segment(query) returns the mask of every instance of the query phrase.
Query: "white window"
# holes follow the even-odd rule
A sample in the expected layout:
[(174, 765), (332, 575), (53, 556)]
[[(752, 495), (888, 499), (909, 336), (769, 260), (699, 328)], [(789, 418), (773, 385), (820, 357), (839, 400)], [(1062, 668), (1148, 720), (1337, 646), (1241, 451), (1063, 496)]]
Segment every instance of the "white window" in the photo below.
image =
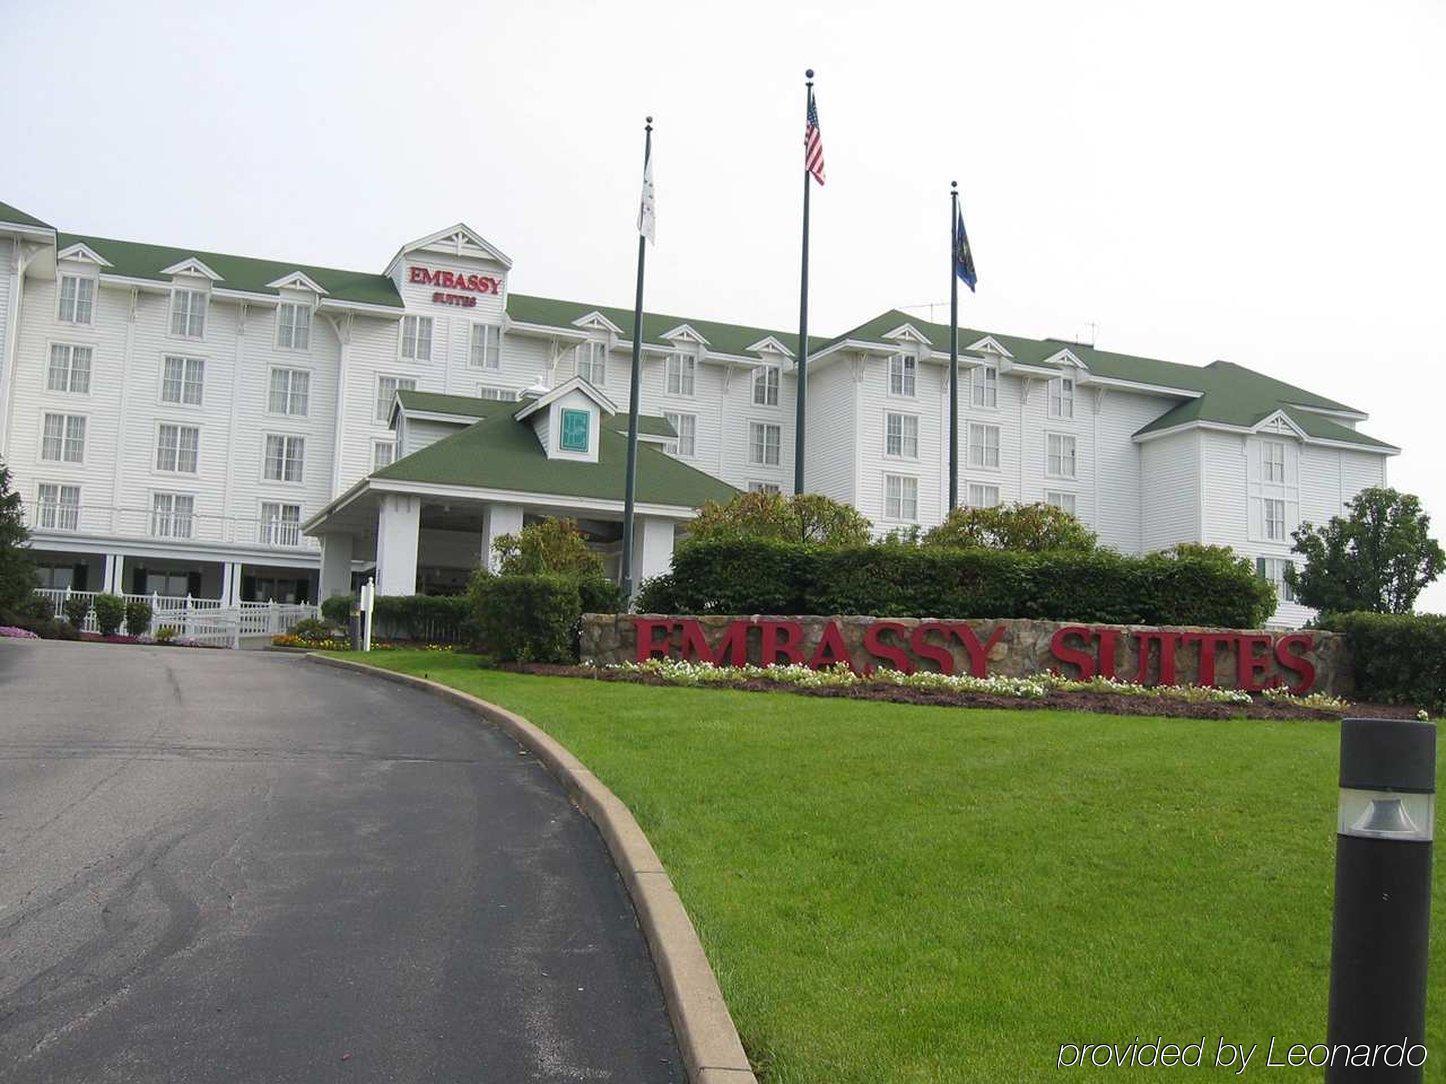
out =
[(174, 356), (163, 357), (161, 400), (167, 403), (199, 405), (203, 402), (204, 359)]
[(1075, 516), (1077, 507), (1076, 494), (1070, 492), (1053, 490), (1045, 493), (1045, 503)]
[(37, 526), (44, 529), (77, 530), (80, 499), (79, 486), (48, 483), (42, 483), (38, 486), (37, 513)]
[(1048, 411), (1050, 417), (1066, 419), (1074, 417), (1075, 382), (1073, 376), (1062, 376), (1049, 382)]
[(190, 575), (183, 572), (155, 572), (147, 571), (145, 574), (144, 593), (148, 595), (157, 595), (163, 598), (190, 598)]
[(998, 363), (989, 362), (972, 370), (970, 376), (972, 406), (995, 409), (998, 403)]
[(896, 354), (889, 357), (889, 394), (912, 397), (916, 396), (916, 375), (917, 361), (912, 355)]
[(517, 394), (514, 390), (488, 385), (478, 385), (478, 397), (485, 400), (498, 401), (517, 401)]
[(83, 463), (85, 443), (86, 421), (85, 416), (46, 413), (43, 418), (41, 458), (45, 460), (75, 463)]
[(885, 476), (885, 519), (915, 522), (918, 517), (918, 505), (917, 501), (918, 479), (913, 477), (889, 474)]
[(193, 474), (197, 472), (198, 462), (199, 428), (172, 424), (161, 424), (158, 430), (156, 469), (161, 471)]
[(1000, 451), (1001, 431), (1000, 426), (980, 423), (970, 423), (968, 429), (968, 462), (971, 467), (997, 469), (1000, 465)]
[(303, 351), (309, 349), (309, 338), (311, 322), (311, 309), (309, 305), (297, 302), (283, 302), (277, 308), (277, 342), (279, 347)]
[(986, 508), (995, 507), (1000, 504), (1000, 490), (997, 485), (977, 483), (970, 483), (967, 488), (966, 501), (969, 507), (978, 508)]
[(192, 338), (199, 338), (203, 336), (208, 296), (205, 291), (177, 287), (172, 291), (171, 306), (171, 335)]
[(304, 438), (299, 436), (291, 436), (268, 434), (265, 439), (264, 476), (267, 480), (287, 482), (300, 482), (302, 478), (304, 455)]
[(885, 454), (890, 456), (914, 459), (918, 459), (918, 416), (891, 412), (886, 414), (886, 429)]
[(500, 328), (475, 322), (471, 325), (469, 345), (469, 363), (472, 367), (493, 370), (500, 370)]
[(273, 502), (263, 502), (261, 506), (260, 541), (264, 544), (283, 546), (296, 546), (300, 544), (300, 506), (296, 504)]
[(51, 344), (46, 388), (51, 391), (78, 393), (89, 393), (93, 352), (91, 347), (66, 344)]
[(748, 492), (760, 492), (777, 494), (781, 492), (780, 486), (776, 483), (761, 481), (750, 481), (747, 485)]
[(1286, 445), (1278, 441), (1264, 441), (1261, 446), (1261, 481), (1268, 483), (1286, 483)]
[(395, 460), (395, 443), (391, 441), (373, 441), (373, 470), (379, 469), (389, 465)]
[(1051, 477), (1072, 478), (1076, 477), (1076, 438), (1070, 435), (1047, 433), (1047, 453), (1046, 474)]
[(1289, 559), (1268, 557), (1257, 557), (1256, 562), (1257, 572), (1261, 577), (1274, 585), (1277, 592), (1278, 600), (1283, 603), (1294, 603), (1296, 599), (1294, 592), (1285, 577), (1286, 570), (1293, 564)]
[(270, 376), (268, 411), (275, 414), (306, 416), (309, 410), (309, 372), (302, 369), (272, 368)]
[(606, 379), (606, 344), (600, 341), (590, 340), (579, 344), (576, 350), (576, 374), (597, 387), (605, 386)]
[(153, 494), (151, 533), (154, 537), (165, 538), (190, 538), (192, 534), (194, 507), (194, 497), (190, 495), (158, 492)]
[(388, 423), (393, 402), (398, 391), (416, 389), (416, 379), (381, 375), (378, 379), (378, 388), (375, 409), (375, 420), (381, 423)]
[(695, 381), (696, 358), (691, 354), (674, 353), (668, 355), (665, 360), (665, 388), (667, 394), (690, 397), (694, 395)]
[(408, 315), (403, 317), (401, 331), (401, 356), (405, 359), (419, 361), (430, 361), (432, 357), (432, 342), (433, 318), (425, 316)]
[(778, 465), (780, 461), (781, 430), (778, 424), (752, 422), (749, 427), (750, 439), (750, 448), (749, 459), (750, 463), (762, 465)]
[(763, 365), (754, 370), (752, 378), (752, 397), (754, 405), (775, 406), (779, 405), (779, 395), (781, 368), (777, 365)]
[(89, 325), (93, 323), (95, 280), (89, 277), (72, 275), (61, 275), (58, 311), (58, 320), (65, 322), (83, 325)]
[(1284, 541), (1286, 537), (1286, 503), (1284, 499), (1266, 498), (1262, 501), (1264, 531), (1266, 539), (1272, 541)]
[(669, 413), (664, 414), (665, 419), (670, 423), (677, 434), (677, 439), (666, 442), (665, 449), (668, 453), (684, 457), (693, 457), (696, 453), (696, 438), (697, 416), (693, 414)]

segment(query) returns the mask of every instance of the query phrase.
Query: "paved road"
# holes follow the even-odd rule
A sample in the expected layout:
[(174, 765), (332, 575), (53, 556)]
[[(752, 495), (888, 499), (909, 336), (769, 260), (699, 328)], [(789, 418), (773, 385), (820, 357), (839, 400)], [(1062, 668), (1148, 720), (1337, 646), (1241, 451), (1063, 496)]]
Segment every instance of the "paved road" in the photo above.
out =
[(278, 654), (0, 640), (0, 1080), (105, 1081), (679, 1081), (684, 1071), (636, 918), (599, 837), (546, 772), (508, 739), (458, 709), (410, 689)]

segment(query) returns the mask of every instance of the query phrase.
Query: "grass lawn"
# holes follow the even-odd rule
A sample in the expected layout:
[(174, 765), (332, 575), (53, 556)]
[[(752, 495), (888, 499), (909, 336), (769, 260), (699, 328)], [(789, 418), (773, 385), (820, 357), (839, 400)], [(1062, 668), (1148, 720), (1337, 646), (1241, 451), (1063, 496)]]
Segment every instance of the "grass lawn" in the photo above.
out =
[[(470, 656), (401, 651), (373, 653), (369, 662), (438, 679), (515, 710), (562, 741), (629, 805), (661, 855), (706, 946), (747, 1049), (767, 1082), (1054, 1080), (1061, 1042), (1206, 1041), (1207, 1066), (1220, 1038), (1262, 1045), (1246, 1076), (1319, 1081), (1320, 1070), (1264, 1068), (1265, 1043), (1323, 1042), (1330, 938), (1338, 725), (1319, 722), (1208, 721), (1105, 716), (1034, 710), (971, 710), (528, 676), (480, 669)], [(1438, 851), (1427, 1079), (1446, 1079), (1446, 890)], [(1163, 1069), (1068, 1071), (1100, 1080), (1158, 1080)], [(1173, 1071), (1221, 1079), (1227, 1070)]]

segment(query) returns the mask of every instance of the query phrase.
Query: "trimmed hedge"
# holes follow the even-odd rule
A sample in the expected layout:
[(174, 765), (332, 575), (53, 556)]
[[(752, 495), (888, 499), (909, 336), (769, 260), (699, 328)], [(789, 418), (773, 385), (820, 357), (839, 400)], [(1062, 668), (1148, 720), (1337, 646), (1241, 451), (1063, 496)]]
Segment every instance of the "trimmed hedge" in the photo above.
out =
[(149, 603), (137, 600), (130, 600), (125, 603), (125, 623), (128, 634), (134, 636), (148, 635), (153, 611)]
[(509, 662), (569, 663), (577, 660), (577, 630), (582, 608), (578, 581), (561, 575), (493, 575), (474, 587), (482, 644), (497, 660)]
[(321, 615), (333, 625), (344, 628), (348, 626), (351, 609), (354, 604), (354, 600), (350, 595), (336, 594), (323, 601), (320, 606)]
[[(474, 639), (469, 601), (465, 595), (449, 596), (412, 595), (408, 596), (376, 596), (373, 617), (373, 636), (379, 638), (416, 640), (437, 643), (457, 643)], [(344, 616), (340, 624), (346, 625)]]
[(98, 630), (102, 636), (112, 636), (117, 635), (126, 616), (126, 602), (121, 596), (106, 593), (95, 596), (93, 603)]
[(1318, 623), (1320, 627), (1344, 634), (1350, 651), (1356, 685), (1356, 695), (1360, 700), (1407, 705), (1425, 709), (1434, 714), (1446, 714), (1446, 615), (1381, 614), (1367, 611), (1325, 616)]
[(89, 613), (91, 606), (90, 597), (82, 595), (73, 595), (65, 599), (63, 607), (66, 618), (76, 630), (80, 629)]
[(1111, 551), (1026, 553), (883, 543), (840, 549), (768, 541), (698, 542), (682, 544), (674, 554), (672, 573), (645, 583), (636, 607), (640, 612), (755, 614), (856, 614), (953, 618), (1027, 618), (1104, 623), (1258, 628), (1275, 609), (1275, 590), (1243, 562), (1203, 553), (1124, 555)]

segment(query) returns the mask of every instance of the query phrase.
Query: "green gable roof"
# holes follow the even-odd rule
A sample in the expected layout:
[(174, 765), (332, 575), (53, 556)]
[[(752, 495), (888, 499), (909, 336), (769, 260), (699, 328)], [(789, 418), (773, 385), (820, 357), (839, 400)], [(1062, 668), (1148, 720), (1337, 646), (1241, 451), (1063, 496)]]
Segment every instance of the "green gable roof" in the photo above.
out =
[[(520, 401), (489, 400), (468, 396), (445, 394), (403, 389), (397, 392), (398, 401), (408, 410), (481, 418), (497, 413), (515, 413), (522, 405)], [(639, 414), (639, 434), (647, 436), (676, 438), (677, 432), (662, 416)], [(627, 413), (603, 414), (602, 423), (605, 427), (626, 434), (629, 422)]]
[[(518, 403), (488, 403), (478, 422), (372, 473), (372, 479), (451, 485), (617, 501), (623, 498), (627, 443), (625, 414), (606, 417), (599, 433), (599, 462), (593, 463), (548, 458), (530, 425), (512, 418)], [(727, 501), (738, 493), (732, 486), (673, 458), (654, 445), (639, 443), (637, 463), (637, 499), (643, 503), (695, 508), (710, 500)], [(615, 423), (620, 417), (623, 431)]]
[[(789, 351), (796, 351), (797, 335), (782, 331), (653, 313), (643, 313), (643, 342), (666, 348), (671, 343), (662, 335), (686, 324), (707, 340), (712, 351), (748, 357), (750, 345), (770, 336), (777, 338)], [(570, 328), (579, 319), (593, 312), (599, 313), (621, 329), (624, 337), (631, 340), (633, 333), (633, 310), (510, 293), (507, 300), (507, 313), (514, 321), (551, 327)]]
[(113, 265), (107, 273), (168, 283), (170, 276), (161, 273), (163, 269), (194, 256), (223, 278), (218, 287), (252, 293), (276, 295), (280, 292), (266, 284), (299, 270), (328, 292), (328, 297), (333, 299), (400, 309), (403, 303), (392, 280), (384, 275), (223, 254), (194, 249), (177, 248), (72, 234), (59, 234), (56, 242), (61, 250), (78, 243), (85, 244)]
[(49, 224), (7, 203), (0, 202), (0, 223), (34, 227), (44, 229), (53, 229)]

